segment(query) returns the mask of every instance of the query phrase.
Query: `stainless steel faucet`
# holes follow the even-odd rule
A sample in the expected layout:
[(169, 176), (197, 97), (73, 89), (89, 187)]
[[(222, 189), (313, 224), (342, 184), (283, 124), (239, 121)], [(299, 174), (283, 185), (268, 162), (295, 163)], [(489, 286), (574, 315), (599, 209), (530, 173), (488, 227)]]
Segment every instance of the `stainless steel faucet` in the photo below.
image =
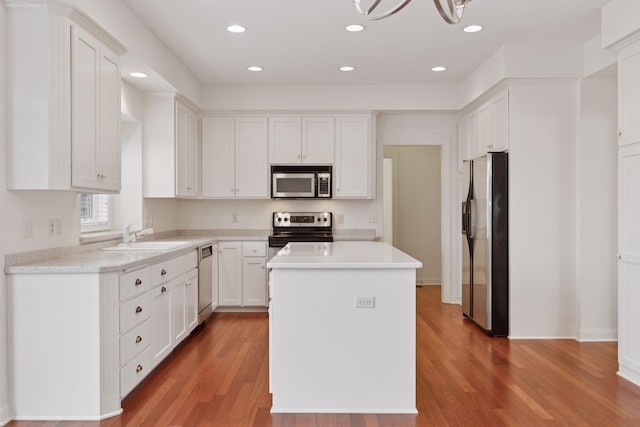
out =
[(123, 243), (135, 243), (137, 238), (146, 235), (153, 234), (154, 231), (153, 228), (147, 228), (136, 232), (130, 233), (130, 229), (133, 225), (138, 224), (142, 222), (139, 221), (123, 226)]

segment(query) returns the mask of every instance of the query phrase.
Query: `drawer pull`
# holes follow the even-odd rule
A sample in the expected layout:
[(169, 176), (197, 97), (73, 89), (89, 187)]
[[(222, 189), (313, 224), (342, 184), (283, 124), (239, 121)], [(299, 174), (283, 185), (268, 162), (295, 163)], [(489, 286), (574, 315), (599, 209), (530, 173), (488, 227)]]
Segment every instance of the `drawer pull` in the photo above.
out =
[(136, 369), (137, 374), (138, 373), (142, 371), (143, 369), (144, 368), (140, 365), (138, 365)]
[(164, 269), (161, 270), (161, 275), (163, 276), (167, 274), (167, 271)]
[(138, 306), (137, 305), (135, 312), (137, 313), (141, 313), (142, 311), (142, 307)]
[(137, 336), (135, 341), (136, 343), (140, 343), (142, 341), (142, 337), (141, 336)]
[(135, 286), (138, 286), (142, 284), (142, 281), (140, 279), (136, 279), (135, 284)]
[(166, 287), (163, 286), (161, 289), (161, 293), (163, 293), (167, 291)]
[(189, 286), (193, 283), (191, 281), (187, 281), (185, 284), (187, 286)]

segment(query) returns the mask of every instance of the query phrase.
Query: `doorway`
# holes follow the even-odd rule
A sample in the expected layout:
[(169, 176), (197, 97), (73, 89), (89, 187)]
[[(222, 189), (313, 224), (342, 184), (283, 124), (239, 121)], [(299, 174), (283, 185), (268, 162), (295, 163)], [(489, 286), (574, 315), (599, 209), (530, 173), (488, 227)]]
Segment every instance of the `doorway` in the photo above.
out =
[(384, 240), (424, 263), (422, 268), (416, 270), (416, 281), (418, 285), (442, 285), (442, 272), (441, 199), (441, 146), (395, 146), (384, 146), (383, 172), (384, 227)]

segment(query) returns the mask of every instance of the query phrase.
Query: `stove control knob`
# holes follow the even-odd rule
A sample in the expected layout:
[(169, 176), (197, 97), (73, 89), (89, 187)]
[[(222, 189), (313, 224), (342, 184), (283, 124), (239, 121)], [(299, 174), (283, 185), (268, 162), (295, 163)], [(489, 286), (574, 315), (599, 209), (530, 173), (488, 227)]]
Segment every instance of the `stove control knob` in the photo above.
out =
[(319, 216), (317, 219), (318, 222), (322, 220), (321, 219)]
[(279, 216), (277, 219), (278, 222), (281, 222), (282, 220), (281, 216), (280, 218)]
[(325, 222), (329, 221), (328, 220), (325, 216), (324, 221)]
[(285, 217), (284, 220), (286, 222), (290, 219), (287, 217)]

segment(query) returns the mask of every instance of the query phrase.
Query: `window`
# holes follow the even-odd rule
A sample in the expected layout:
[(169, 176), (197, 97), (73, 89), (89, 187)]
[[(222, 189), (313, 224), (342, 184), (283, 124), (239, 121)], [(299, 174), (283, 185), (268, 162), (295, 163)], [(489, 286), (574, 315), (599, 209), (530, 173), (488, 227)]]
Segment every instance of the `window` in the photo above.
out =
[(111, 229), (110, 206), (110, 197), (106, 194), (80, 194), (81, 232), (107, 231)]

